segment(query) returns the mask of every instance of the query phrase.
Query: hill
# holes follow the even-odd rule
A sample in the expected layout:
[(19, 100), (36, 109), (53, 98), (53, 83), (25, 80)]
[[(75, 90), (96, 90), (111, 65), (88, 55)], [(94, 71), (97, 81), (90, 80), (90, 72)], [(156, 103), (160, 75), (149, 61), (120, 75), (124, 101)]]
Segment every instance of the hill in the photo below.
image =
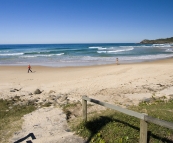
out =
[(167, 38), (163, 39), (164, 38), (154, 40), (150, 40), (146, 39), (140, 42), (142, 44), (162, 44), (169, 43), (173, 43), (173, 37), (169, 37), (171, 38)]

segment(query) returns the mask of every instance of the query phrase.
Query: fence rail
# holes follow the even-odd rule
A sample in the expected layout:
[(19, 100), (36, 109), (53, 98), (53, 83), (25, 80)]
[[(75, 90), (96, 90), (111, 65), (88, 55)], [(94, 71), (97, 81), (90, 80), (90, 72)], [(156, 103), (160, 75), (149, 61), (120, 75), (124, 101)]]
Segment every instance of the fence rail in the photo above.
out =
[(95, 99), (89, 98), (87, 96), (83, 96), (82, 98), (83, 114), (83, 120), (86, 121), (87, 121), (87, 101), (92, 102), (99, 105), (112, 109), (116, 110), (125, 114), (136, 117), (136, 118), (140, 119), (140, 141), (138, 142), (143, 143), (147, 143), (147, 122), (150, 122), (167, 128), (172, 129), (173, 129), (173, 123), (171, 122), (169, 122), (155, 118), (151, 117), (146, 114), (139, 113), (134, 111), (130, 110), (117, 106), (113, 105), (103, 102), (100, 101)]

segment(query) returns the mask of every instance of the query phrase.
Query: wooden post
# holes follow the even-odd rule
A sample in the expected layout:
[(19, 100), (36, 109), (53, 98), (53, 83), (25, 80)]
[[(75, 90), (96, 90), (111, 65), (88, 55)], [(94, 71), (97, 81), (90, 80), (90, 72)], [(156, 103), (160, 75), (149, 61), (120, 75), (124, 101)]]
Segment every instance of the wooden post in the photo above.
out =
[[(87, 101), (88, 100), (82, 99), (82, 103), (83, 111), (83, 121), (87, 121)], [(86, 95), (85, 97), (87, 97)]]
[(83, 96), (82, 99), (83, 115), (83, 120), (86, 121), (87, 121), (87, 101), (103, 106), (114, 110), (118, 111), (127, 115), (133, 116), (139, 119), (140, 119), (140, 136), (139, 143), (147, 143), (147, 122), (150, 122), (167, 128), (172, 129), (173, 129), (173, 123), (171, 122), (166, 121), (151, 117), (144, 113), (140, 113), (130, 110), (122, 108), (118, 106), (113, 105), (103, 102), (100, 101), (95, 99), (89, 98), (87, 96)]
[[(141, 119), (140, 122), (140, 141), (138, 142), (143, 143), (147, 143), (147, 122), (143, 119)], [(145, 115), (146, 115), (146, 114), (145, 113)]]

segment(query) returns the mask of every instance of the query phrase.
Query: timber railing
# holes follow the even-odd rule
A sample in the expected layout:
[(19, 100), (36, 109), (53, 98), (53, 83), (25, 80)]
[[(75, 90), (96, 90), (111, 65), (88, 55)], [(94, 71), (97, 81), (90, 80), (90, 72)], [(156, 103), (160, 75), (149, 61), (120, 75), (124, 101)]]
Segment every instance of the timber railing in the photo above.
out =
[(147, 122), (150, 122), (167, 128), (172, 129), (173, 129), (173, 123), (171, 122), (169, 122), (155, 118), (151, 117), (146, 114), (140, 113), (130, 110), (117, 106), (113, 105), (103, 102), (100, 101), (95, 99), (88, 98), (87, 96), (83, 96), (82, 99), (83, 115), (83, 120), (86, 121), (87, 121), (87, 101), (93, 102), (94, 103), (108, 108), (113, 109), (128, 115), (133, 116), (139, 119), (140, 119), (140, 138), (139, 142), (142, 143), (147, 143)]

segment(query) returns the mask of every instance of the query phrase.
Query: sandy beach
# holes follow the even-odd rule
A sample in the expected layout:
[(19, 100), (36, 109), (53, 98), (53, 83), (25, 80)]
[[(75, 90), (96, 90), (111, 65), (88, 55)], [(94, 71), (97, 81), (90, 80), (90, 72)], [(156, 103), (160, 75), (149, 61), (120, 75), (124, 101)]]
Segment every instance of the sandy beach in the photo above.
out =
[[(67, 95), (69, 101), (74, 102), (81, 101), (81, 97), (84, 95), (101, 101), (126, 107), (130, 105), (137, 105), (140, 101), (145, 100), (153, 96), (166, 96), (168, 99), (173, 93), (173, 68), (172, 64), (173, 62), (173, 58), (169, 59), (155, 61), (131, 64), (122, 64), (118, 65), (114, 64), (110, 65), (93, 66), (81, 67), (63, 67), (61, 68), (51, 67), (33, 66), (31, 65), (33, 73), (27, 73), (27, 66), (0, 66), (0, 98), (7, 99), (11, 97), (18, 96), (22, 96), (27, 99), (34, 98), (39, 98), (39, 100), (43, 100), (47, 98), (52, 94), (59, 95)], [(41, 89), (42, 93), (37, 95), (28, 95), (33, 92), (37, 89)], [(95, 110), (99, 109), (100, 111), (100, 106), (94, 106)], [(17, 89), (16, 92), (11, 92), (12, 89)], [(33, 124), (37, 119), (32, 119)], [(13, 139), (17, 139), (16, 135)], [(17, 138), (20, 138), (20, 133)]]
[[(164, 60), (132, 64), (108, 65), (97, 66), (79, 67), (64, 67), (60, 68), (52, 67), (32, 66), (33, 73), (27, 73), (27, 66), (0, 66), (0, 98), (7, 98), (10, 96), (18, 95), (31, 92), (34, 92), (37, 88), (43, 91), (41, 95), (38, 96), (42, 97), (47, 93), (49, 93), (51, 89), (57, 93), (64, 94), (69, 94), (68, 98), (71, 100), (81, 100), (81, 96), (85, 95), (109, 102), (114, 102), (114, 104), (118, 97), (124, 97), (133, 99), (133, 101), (141, 99), (150, 95), (160, 93), (163, 89), (166, 90), (171, 89), (173, 82), (172, 78), (173, 74), (172, 72), (173, 68), (172, 64), (173, 62), (173, 58)], [(20, 89), (20, 92), (16, 92), (14, 93), (10, 92), (10, 89), (15, 89), (13, 88)], [(166, 95), (169, 93), (162, 93)], [(141, 96), (137, 94), (143, 95)]]

